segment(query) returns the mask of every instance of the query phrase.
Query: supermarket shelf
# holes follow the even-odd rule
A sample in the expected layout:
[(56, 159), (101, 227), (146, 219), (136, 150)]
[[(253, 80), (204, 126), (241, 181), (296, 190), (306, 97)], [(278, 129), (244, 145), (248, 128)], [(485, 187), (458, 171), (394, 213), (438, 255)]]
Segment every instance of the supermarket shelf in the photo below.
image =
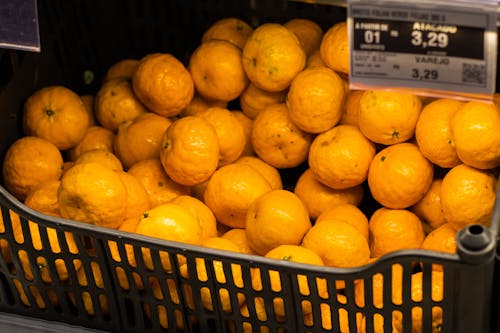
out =
[(30, 333), (105, 333), (104, 331), (100, 331), (66, 324), (29, 318), (27, 317), (10, 314), (0, 313), (0, 332)]
[[(347, 7), (347, 0), (288, 0), (290, 1), (301, 2), (313, 4), (328, 5), (343, 7)], [(500, 26), (500, 7), (499, 5), (497, 8), (497, 26)], [(500, 6), (500, 0), (498, 2)]]

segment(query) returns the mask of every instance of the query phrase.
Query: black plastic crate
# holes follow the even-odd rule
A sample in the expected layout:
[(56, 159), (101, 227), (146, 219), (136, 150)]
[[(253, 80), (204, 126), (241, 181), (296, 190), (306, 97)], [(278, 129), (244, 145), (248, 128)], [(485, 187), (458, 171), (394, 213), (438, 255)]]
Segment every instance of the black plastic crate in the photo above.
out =
[[(339, 332), (339, 325), (348, 324), (350, 332), (354, 332), (363, 315), (367, 333), (373, 331), (374, 316), (383, 315), (385, 332), (391, 332), (390, 318), (394, 312), (408, 319), (415, 307), (422, 310), (423, 332), (434, 332), (432, 325), (433, 308), (443, 313), (442, 332), (498, 332), (499, 298), (495, 257), (500, 217), (500, 194), (490, 228), (474, 226), (462, 230), (458, 239), (458, 255), (442, 254), (420, 250), (408, 250), (387, 255), (373, 264), (358, 269), (337, 269), (278, 262), (260, 257), (232, 253), (154, 239), (42, 215), (26, 207), (0, 186), (0, 205), (4, 222), (0, 230), (0, 244), (8, 243), (12, 263), (6, 261), (6, 255), (0, 256), (0, 312), (75, 325), (85, 328), (117, 332), (178, 332), (181, 326), (188, 332), (243, 332), (250, 324), (255, 333), (263, 328), (273, 332)], [(345, 8), (286, 1), (178, 0), (105, 0), (38, 0), (42, 53), (7, 51), (0, 52), (3, 87), (0, 93), (0, 161), (11, 143), (22, 135), (21, 122), (22, 105), (28, 96), (41, 87), (55, 84), (67, 86), (80, 94), (95, 93), (108, 66), (125, 58), (139, 58), (151, 52), (171, 53), (185, 63), (199, 42), (203, 31), (219, 18), (236, 16), (255, 26), (267, 22), (283, 23), (294, 17), (311, 18), (326, 29), (334, 23), (345, 20)], [(355, 301), (354, 284), (364, 280), (367, 300), (374, 295), (369, 283), (376, 274), (384, 275), (384, 290), (391, 291), (393, 266), (402, 269), (402, 301), (393, 303), (391, 293), (384, 292), (382, 309), (367, 303), (364, 307)], [(442, 265), (444, 295), (441, 300), (432, 299), (432, 265)], [(422, 271), (423, 299), (411, 300), (411, 273)], [(24, 241), (20, 242), (13, 232), (9, 211), (19, 214)], [(253, 288), (250, 271), (260, 269), (263, 289)], [(281, 290), (273, 290), (269, 277), (271, 271), (280, 273)], [(41, 246), (34, 246), (29, 221), (39, 229)], [(201, 259), (205, 264), (208, 279), (197, 279), (196, 268)], [(200, 292), (211, 294), (213, 310), (207, 310), (202, 303)], [(286, 316), (276, 316), (272, 306), (275, 301), (282, 302)], [(308, 321), (303, 319), (303, 301), (314, 310)], [(248, 314), (240, 312), (238, 297), (244, 297), (248, 305)], [(255, 299), (264, 300), (266, 319), (261, 316)], [(127, 250), (131, 246), (134, 250), (136, 265), (129, 264)], [(66, 243), (67, 232), (73, 235), (77, 249)], [(152, 255), (152, 268), (143, 258), (144, 249)], [(322, 313), (330, 315), (331, 325), (322, 325)], [(347, 287), (339, 293), (335, 286), (336, 281), (343, 281)], [(411, 320), (404, 320), (403, 332), (411, 332)], [(320, 296), (318, 290), (325, 280), (328, 293)], [(64, 266), (69, 278), (60, 280), (60, 266)], [(187, 261), (188, 274), (181, 274), (178, 267)], [(306, 278), (310, 293), (304, 293), (300, 286)], [(25, 257), (29, 259), (31, 275), (22, 264)], [(50, 243), (56, 233), (60, 251)], [(164, 268), (165, 255), (169, 258), (171, 269)], [(214, 266), (223, 268), (224, 278), (220, 276)], [(292, 169), (284, 177), (296, 177)], [(87, 312), (92, 303), (93, 315)], [(81, 266), (84, 273), (76, 274)]]

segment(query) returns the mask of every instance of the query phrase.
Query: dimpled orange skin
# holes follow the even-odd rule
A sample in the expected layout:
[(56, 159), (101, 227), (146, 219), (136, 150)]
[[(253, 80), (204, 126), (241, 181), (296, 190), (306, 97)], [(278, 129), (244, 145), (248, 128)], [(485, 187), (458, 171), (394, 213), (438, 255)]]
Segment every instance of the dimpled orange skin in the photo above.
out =
[(357, 186), (343, 190), (335, 190), (325, 185), (318, 181), (311, 170), (307, 169), (299, 178), (295, 186), (294, 191), (307, 206), (311, 219), (316, 219), (322, 213), (334, 206), (339, 204), (348, 203), (355, 205), (360, 205), (364, 195), (364, 190), (362, 185)]
[(385, 207), (396, 209), (400, 209), (409, 207), (415, 204), (422, 199), (429, 189), (432, 183), (434, 171), (433, 164), (424, 157), (415, 144), (409, 143), (400, 143), (385, 148), (375, 155), (369, 168), (368, 175), (368, 183), (371, 192), (374, 198)]
[(49, 86), (41, 89), (32, 94), (26, 101), (24, 105), (23, 118), (23, 129), (26, 135), (41, 137), (52, 143), (61, 150), (65, 150), (73, 147), (83, 139), (90, 124), (90, 117), (79, 95), (67, 88), (62, 86)]
[(6, 189), (20, 200), (24, 200), (30, 190), (39, 184), (45, 181), (59, 179), (62, 173), (63, 159), (61, 154), (55, 145), (46, 140), (28, 135), (17, 140), (8, 148), (3, 164), (3, 178)]
[(113, 146), (114, 134), (112, 131), (101, 126), (91, 126), (82, 140), (75, 147), (71, 148), (68, 152), (68, 157), (70, 161), (74, 161), (84, 152), (89, 150), (98, 149), (104, 149), (113, 152)]
[(451, 168), (461, 163), (456, 151), (453, 137), (451, 129), (451, 120), (455, 113), (462, 107), (464, 103), (456, 100), (443, 99), (439, 99), (426, 105), (423, 109), (416, 124), (415, 137), (420, 150), (425, 157), (435, 164), (443, 168)]
[(59, 204), (57, 199), (57, 195), (60, 184), (60, 180), (50, 180), (40, 184), (34, 188), (27, 194), (24, 204), (29, 207), (42, 213), (51, 215), (56, 216), (60, 215), (59, 208)]
[(489, 225), (492, 218), (498, 183), (497, 179), (490, 171), (476, 169), (464, 164), (461, 164), (449, 170), (443, 179), (441, 187), (441, 203), (445, 220), (457, 230), (471, 224), (476, 224)]
[(435, 178), (432, 183), (430, 188), (422, 199), (413, 206), (411, 207), (411, 211), (413, 212), (429, 225), (433, 229), (435, 229), (442, 225), (446, 223), (443, 213), (440, 196), (442, 182), (442, 178)]
[(241, 50), (236, 46), (229, 42), (221, 40), (212, 40), (200, 44), (195, 50), (191, 56), (189, 64), (189, 70), (195, 86), (197, 93), (210, 100), (230, 101), (237, 98), (246, 87), (248, 83), (248, 79), (243, 69), (241, 61)]
[(153, 53), (142, 58), (132, 78), (132, 87), (137, 97), (146, 107), (154, 112), (167, 117), (174, 116), (180, 113), (189, 103), (194, 95), (194, 85), (190, 73), (182, 63), (171, 54), (157, 53)]
[(118, 173), (106, 167), (96, 163), (84, 163), (75, 165), (65, 173), (61, 180), (61, 183), (58, 194), (58, 200), (62, 217), (73, 220), (112, 228), (117, 228), (123, 221), (126, 215), (127, 205), (127, 192), (126, 188), (122, 182)]
[(342, 79), (331, 69), (324, 67), (318, 67), (303, 70), (292, 80), (287, 97), (286, 103), (289, 109), (289, 115), (292, 120), (298, 127), (307, 132), (312, 133), (321, 133), (335, 126), (341, 118), (346, 95), (344, 88)]
[(293, 32), (281, 25), (276, 23), (266, 23), (259, 26), (248, 39), (243, 49), (242, 58), (244, 69), (250, 81), (260, 88), (269, 91), (280, 91), (286, 89), (294, 77), (304, 68), (306, 59), (306, 54), (300, 42)]
[(294, 124), (290, 118), (286, 104), (276, 104), (268, 107), (259, 113), (259, 114), (254, 120), (251, 138), (254, 149), (257, 155), (263, 160), (269, 164), (277, 168), (288, 168), (297, 166), (306, 160), (312, 139), (312, 134), (302, 131)]
[(169, 126), (164, 136), (162, 149), (160, 153), (160, 159), (163, 166), (168, 175), (176, 182), (188, 186), (200, 184), (207, 180), (217, 168), (219, 161), (219, 146), (217, 133), (213, 127), (205, 120), (199, 117), (189, 116), (177, 120)]
[(197, 116), (202, 118), (208, 122), (214, 128), (218, 138), (219, 148), (219, 160), (218, 167), (232, 163), (239, 158), (245, 148), (246, 140), (246, 136), (244, 127), (236, 118), (232, 112), (227, 109), (218, 107), (211, 107), (197, 114)]
[(373, 214), (369, 221), (369, 226), (371, 243), (372, 257), (379, 257), (385, 254), (399, 250), (406, 249), (416, 249), (420, 248), (425, 236), (422, 226), (421, 220), (413, 213), (404, 209), (393, 209), (381, 208)]
[(359, 127), (359, 123), (358, 119), (359, 113), (359, 103), (362, 96), (364, 92), (363, 90), (351, 90), (347, 93), (345, 105), (345, 108), (340, 121), (340, 124), (351, 125)]
[(347, 26), (346, 22), (342, 22), (335, 24), (327, 30), (323, 36), (320, 46), (320, 50), (321, 58), (328, 67), (340, 73), (349, 74), (350, 67), (349, 58), (349, 47), (347, 30)]
[(241, 49), (243, 48), (249, 36), (252, 34), (253, 30), (249, 24), (242, 20), (238, 18), (232, 17), (228, 17), (219, 20), (212, 24), (204, 33), (201, 40), (203, 43), (210, 40), (224, 40), (230, 42), (235, 45)]
[(121, 124), (128, 121), (133, 120), (140, 115), (148, 111), (141, 102), (135, 96), (129, 81), (124, 79), (112, 79), (103, 83), (95, 98), (95, 115), (99, 123), (104, 127), (114, 132), (116, 132)]
[(420, 97), (410, 94), (386, 91), (365, 91), (361, 97), (359, 102), (358, 125), (363, 134), (373, 141), (380, 144), (389, 145), (403, 142), (411, 138), (414, 134), (417, 122), (421, 111), (422, 105)]
[(246, 233), (251, 248), (260, 255), (264, 255), (279, 245), (299, 245), (307, 231), (312, 227), (306, 207), (297, 195), (290, 191), (278, 189), (270, 191), (264, 194), (251, 203), (246, 214)]
[(321, 27), (315, 22), (311, 20), (307, 19), (299, 18), (295, 18), (286, 22), (284, 26), (295, 34), (301, 43), (307, 56), (308, 56), (313, 52), (319, 49), (323, 35), (323, 31)]
[(500, 108), (494, 104), (483, 103), (479, 102), (468, 102), (454, 114), (451, 120), (451, 129), (455, 142), (455, 146), (458, 156), (463, 163), (479, 169), (491, 169), (500, 165)]
[(350, 267), (357, 267), (368, 263), (370, 256), (370, 250), (368, 242), (364, 236), (353, 226), (344, 221), (330, 220), (314, 225), (306, 234), (302, 242), (303, 246), (319, 254), (326, 266), (343, 268)]
[(318, 180), (324, 184), (334, 189), (346, 189), (360, 184), (366, 180), (371, 162), (375, 154), (375, 145), (362, 134), (357, 127), (349, 125), (339, 125), (331, 129), (318, 135), (314, 140), (311, 145), (308, 158), (310, 168)]
[(245, 136), (245, 141), (244, 148), (240, 156), (240, 157), (249, 156), (255, 156), (255, 154), (251, 141), (251, 135), (253, 124), (253, 120), (247, 116), (241, 111), (237, 110), (232, 110), (234, 111), (231, 111), (234, 116), (243, 127)]
[(267, 180), (255, 169), (248, 165), (238, 163), (234, 163), (222, 167), (215, 171), (210, 178), (203, 194), (205, 204), (212, 210), (216, 217), (218, 222), (233, 228), (244, 228), (246, 224), (246, 215), (249, 207), (252, 202), (262, 195), (272, 190), (271, 186)]
[(167, 118), (163, 117), (151, 112), (147, 112), (139, 116), (132, 121), (123, 124), (119, 127), (118, 132), (114, 138), (113, 145), (116, 156), (121, 160), (126, 170), (134, 164), (142, 160), (159, 158), (164, 133), (172, 121)]
[(286, 95), (286, 91), (269, 92), (261, 89), (254, 85), (255, 84), (250, 83), (247, 87), (242, 93), (239, 97), (240, 105), (243, 113), (252, 119), (254, 119), (262, 110), (271, 105), (275, 104), (279, 104), (285, 102)]
[(137, 68), (140, 60), (134, 59), (123, 59), (113, 64), (109, 67), (103, 80), (105, 81), (116, 78), (120, 78), (124, 79), (131, 80), (133, 74)]
[(168, 176), (163, 168), (159, 159), (149, 159), (135, 163), (127, 172), (135, 177), (143, 186), (148, 194), (150, 205), (153, 208), (161, 204), (166, 203), (181, 195), (191, 195), (190, 187), (179, 184), (175, 182)]

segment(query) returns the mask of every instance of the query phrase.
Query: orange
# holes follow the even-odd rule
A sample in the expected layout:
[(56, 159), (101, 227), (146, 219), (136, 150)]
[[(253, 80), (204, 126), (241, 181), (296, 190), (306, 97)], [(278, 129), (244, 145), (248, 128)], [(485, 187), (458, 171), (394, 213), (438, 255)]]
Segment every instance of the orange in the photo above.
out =
[(15, 141), (7, 150), (3, 163), (3, 178), (6, 189), (17, 198), (20, 200), (24, 200), (29, 191), (41, 183), (46, 181), (59, 179), (62, 173), (63, 159), (61, 154), (55, 145), (44, 139), (31, 136), (25, 136)]
[[(18, 214), (11, 210), (3, 209), (6, 212), (7, 220), (5, 220), (1, 211), (0, 212), (0, 232), (5, 233), (7, 232), (6, 225), (11, 225), (13, 232), (20, 224), (20, 218)], [(12, 257), (10, 247), (10, 241), (4, 239), (0, 239), (0, 252), (3, 260), (8, 264), (12, 263)]]
[(468, 102), (454, 114), (451, 120), (451, 131), (454, 139), (456, 151), (461, 161), (470, 166), (480, 169), (491, 169), (500, 166), (500, 110), (495, 104), (491, 104), (479, 102)]
[(346, 22), (339, 22), (330, 27), (325, 33), (321, 41), (320, 48), (321, 58), (327, 66), (337, 72), (345, 74), (349, 74), (350, 69), (349, 52), (349, 46), (347, 28)]
[(226, 18), (220, 19), (210, 25), (208, 29), (204, 32), (201, 41), (203, 43), (212, 40), (224, 40), (230, 42), (238, 47), (242, 49), (246, 42), (249, 36), (252, 34), (253, 30), (249, 24), (239, 18), (233, 17)]
[[(356, 305), (362, 308), (368, 305), (372, 305), (378, 308), (382, 308), (384, 305), (384, 294), (389, 294), (389, 300), (396, 305), (401, 305), (402, 303), (403, 267), (399, 264), (393, 264), (390, 270), (389, 274), (382, 275), (381, 273), (377, 273), (365, 280), (356, 280), (354, 285), (355, 299)], [(372, 298), (368, 300), (365, 294), (365, 281), (372, 284)], [(384, 278), (391, 279), (391, 290), (384, 290)]]
[[(279, 245), (265, 254), (265, 257), (282, 261), (287, 261), (319, 266), (324, 266), (323, 261), (319, 255), (312, 251), (302, 246), (296, 245)], [(282, 285), (279, 271), (271, 270), (264, 272), (257, 269), (251, 272), (252, 280), (252, 285), (255, 290), (263, 290), (261, 274), (269, 274), (270, 286), (271, 290), (276, 291), (282, 291)], [(311, 295), (312, 293), (309, 288), (309, 284), (316, 283), (317, 285), (319, 297), (327, 298), (327, 287), (326, 280), (322, 279), (308, 279), (305, 275), (299, 274), (296, 277), (298, 284), (300, 294), (305, 295)], [(278, 298), (273, 300), (275, 316), (285, 317), (284, 299)], [(313, 311), (310, 302), (302, 302), (302, 310), (305, 316)], [(263, 298), (257, 298), (255, 303), (260, 303), (264, 306)], [(295, 275), (291, 278), (295, 279)]]
[(118, 173), (100, 164), (91, 162), (89, 163), (75, 164), (72, 168), (67, 171), (62, 178), (58, 194), (58, 200), (62, 217), (73, 220), (113, 228), (117, 228), (123, 221), (126, 215), (127, 209), (127, 190)]
[[(266, 311), (265, 304), (256, 300), (261, 300), (261, 298), (255, 298), (254, 304), (255, 310), (255, 318), (259, 320), (245, 321), (241, 322), (241, 328), (241, 332), (246, 333), (258, 332), (261, 333), (267, 333), (271, 332), (270, 328), (267, 326), (265, 324), (268, 319), (268, 315)], [(243, 318), (250, 318), (250, 312), (248, 306), (248, 301), (240, 306), (239, 312)], [(232, 333), (236, 332), (236, 327), (240, 327), (235, 325), (234, 321), (229, 321), (228, 324), (229, 331)], [(278, 327), (277, 332), (282, 333), (285, 331)], [(278, 322), (284, 321), (284, 318), (278, 317)]]
[[(171, 302), (174, 304), (180, 304), (179, 292), (179, 288), (174, 280), (170, 279), (166, 279), (166, 287), (168, 294), (164, 296), (159, 280), (155, 277), (150, 277), (149, 282), (153, 295), (157, 300), (165, 300), (165, 302)], [(157, 319), (161, 327), (168, 329), (170, 324), (169, 314), (173, 312), (175, 327), (179, 330), (184, 330), (185, 325), (182, 312), (179, 310), (171, 310), (167, 312), (167, 308), (160, 303), (160, 305), (153, 305), (157, 310)], [(151, 319), (151, 308), (149, 303), (144, 303), (144, 310), (147, 316)]]
[(241, 253), (250, 254), (257, 254), (252, 249), (249, 244), (245, 229), (239, 228), (232, 228), (221, 235), (222, 238), (228, 239), (238, 246), (238, 248)]
[(306, 59), (306, 54), (299, 40), (294, 33), (289, 30), (282, 25), (275, 23), (264, 23), (255, 29), (248, 39), (243, 49), (242, 57), (243, 67), (250, 81), (258, 87), (264, 90), (273, 91), (280, 91), (286, 89), (294, 77), (304, 68)]
[(270, 105), (283, 103), (285, 102), (286, 92), (285, 90), (281, 91), (272, 92), (264, 90), (259, 88), (254, 84), (250, 83), (242, 93), (239, 97), (240, 106), (244, 114), (250, 118), (253, 119), (264, 109)]
[(425, 158), (415, 144), (409, 143), (400, 143), (385, 148), (376, 154), (371, 163), (368, 173), (368, 184), (373, 197), (384, 206), (391, 208), (398, 209), (410, 207), (422, 199), (429, 189), (432, 183), (434, 171), (432, 163)]
[[(332, 314), (338, 318), (340, 333), (345, 333), (354, 332), (354, 328), (349, 329), (349, 323), (348, 312), (344, 308), (332, 309), (330, 305), (326, 303), (321, 303), (320, 306), (320, 321), (316, 322), (316, 327), (320, 327), (326, 330), (330, 330), (334, 327), (333, 325)], [(315, 320), (314, 313), (309, 313), (304, 316), (304, 323), (309, 326), (313, 325)], [(356, 315), (356, 326), (359, 332), (363, 332), (360, 328), (362, 318), (361, 313), (357, 312)], [(338, 294), (337, 297), (343, 301), (340, 302), (344, 304), (348, 301), (344, 295)]]
[(451, 130), (451, 120), (455, 113), (462, 107), (464, 103), (456, 100), (444, 99), (438, 99), (426, 105), (423, 109), (416, 124), (415, 137), (418, 145), (423, 155), (433, 163), (444, 168), (451, 168), (461, 163), (456, 152), (454, 139)]
[[(105, 286), (100, 266), (97, 262), (93, 261), (89, 263), (91, 270), (86, 272), (85, 267), (81, 266), (77, 273), (77, 281), (84, 291), (80, 294), (85, 310), (89, 315), (94, 316), (96, 312), (96, 307), (99, 308), (101, 313), (105, 314), (109, 313), (109, 302), (104, 292)], [(75, 296), (72, 293), (70, 297), (73, 303), (76, 303)], [(87, 291), (86, 287), (90, 286), (92, 286), (91, 292)], [(98, 301), (98, 304), (93, 303)]]
[(241, 60), (241, 49), (235, 45), (227, 41), (221, 40), (211, 40), (202, 43), (195, 49), (190, 58), (189, 63), (189, 70), (197, 92), (207, 99), (212, 100), (230, 101), (236, 99), (245, 88), (248, 82)]
[(251, 248), (260, 255), (264, 255), (272, 249), (280, 245), (299, 245), (307, 231), (311, 228), (311, 223), (306, 206), (305, 206), (297, 195), (290, 191), (278, 189), (264, 194), (259, 197), (250, 204), (246, 217), (246, 231), (248, 240)]
[(203, 240), (208, 238), (217, 236), (217, 224), (216, 219), (213, 213), (208, 206), (204, 204), (201, 200), (188, 195), (179, 195), (169, 202), (175, 204), (185, 207), (189, 212), (195, 216), (199, 223), (201, 228), (201, 236)]
[(80, 97), (89, 116), (89, 126), (94, 126), (96, 125), (96, 121), (94, 113), (94, 107), (95, 97), (92, 95), (89, 94), (85, 95), (80, 95)]
[(62, 166), (62, 172), (61, 176), (65, 174), (67, 170), (68, 170), (76, 163), (72, 161), (65, 161)]
[[(198, 221), (194, 215), (190, 213), (188, 209), (179, 205), (172, 203), (165, 203), (150, 209), (143, 214), (138, 223), (135, 232), (138, 234), (161, 239), (196, 245), (200, 245), (202, 241), (202, 230)], [(144, 259), (145, 266), (150, 270), (154, 269), (153, 263), (149, 248), (142, 248), (142, 252)], [(160, 258), (164, 269), (171, 270), (170, 260), (167, 252), (160, 251)]]
[(219, 148), (219, 158), (218, 167), (232, 163), (238, 159), (242, 153), (246, 143), (246, 139), (245, 130), (243, 126), (236, 118), (232, 112), (224, 108), (212, 107), (196, 115), (209, 123), (214, 128), (218, 138)]
[(108, 151), (113, 152), (113, 147), (114, 133), (110, 130), (101, 126), (90, 126), (85, 135), (81, 141), (74, 147), (68, 150), (68, 157), (70, 161), (74, 161), (84, 152), (95, 149), (103, 149)]
[(306, 234), (302, 242), (303, 246), (319, 254), (326, 266), (335, 267), (357, 267), (368, 263), (370, 256), (370, 249), (367, 239), (353, 226), (346, 222), (334, 220), (327, 220), (314, 225)]
[[(444, 279), (443, 272), (439, 271), (433, 271), (431, 277), (431, 299), (436, 302), (442, 301), (444, 294)], [(413, 274), (411, 280), (411, 298), (413, 302), (422, 302), (424, 290), (423, 281), (423, 272), (418, 272)], [(431, 333), (438, 333), (442, 331), (443, 315), (443, 309), (437, 306), (432, 308), (431, 312), (432, 326)], [(421, 307), (417, 306), (413, 307), (411, 312), (412, 324), (412, 332), (422, 332), (423, 320), (423, 312)], [(403, 319), (398, 315), (393, 323), (398, 333), (403, 331)]]
[(146, 190), (136, 177), (126, 172), (118, 172), (120, 178), (127, 191), (127, 205), (125, 217), (125, 220), (139, 217), (147, 210), (150, 208), (150, 203), (148, 194)]
[(217, 132), (209, 122), (200, 117), (188, 116), (174, 121), (168, 128), (164, 135), (160, 157), (161, 162), (167, 174), (177, 183), (190, 186), (200, 184), (207, 180), (217, 168), (219, 161), (220, 150)]
[(134, 119), (147, 111), (143, 104), (139, 101), (135, 95), (130, 82), (124, 79), (111, 79), (102, 84), (95, 98), (95, 115), (99, 123), (104, 127), (114, 132), (116, 132), (121, 124)]
[(323, 221), (338, 220), (346, 222), (352, 225), (357, 228), (368, 241), (369, 239), (369, 234), (368, 219), (361, 209), (354, 205), (349, 203), (342, 204), (338, 204), (325, 211), (319, 215), (315, 222), (317, 224)]
[[(129, 244), (124, 244), (125, 253), (123, 258), (122, 258), (118, 249), (118, 244), (114, 241), (108, 241), (110, 252), (112, 259), (125, 265), (129, 265), (133, 267), (137, 267), (137, 263), (135, 258), (133, 246)], [(141, 216), (135, 216), (137, 217), (127, 219), (119, 226), (118, 230), (130, 233), (135, 233), (138, 224)], [(116, 267), (116, 273), (119, 284), (122, 289), (129, 290), (131, 287), (129, 279), (126, 274), (122, 267)], [(144, 290), (144, 285), (140, 277), (137, 273), (133, 272), (131, 273), (133, 282), (139, 290)]]
[(314, 51), (307, 57), (306, 62), (305, 68), (322, 67), (327, 67), (325, 63), (323, 61), (321, 57), (321, 54), (319, 49), (318, 49)]
[[(40, 228), (35, 222), (28, 221), (29, 232), (31, 237), (31, 243), (27, 242), (24, 232), (19, 220), (14, 218), (12, 220), (13, 226), (14, 240), (18, 243), (38, 251), (44, 250), (48, 254), (55, 254), (59, 256), (66, 257), (73, 255), (78, 254), (78, 249), (72, 233), (64, 232), (64, 240), (58, 235), (56, 229), (50, 228), (46, 228), (46, 232), (50, 247), (46, 248), (43, 247)], [(26, 278), (31, 281), (34, 279), (35, 274), (33, 270), (39, 270), (40, 277), (45, 282), (50, 282), (60, 280), (68, 280), (71, 270), (68, 271), (67, 265), (73, 265), (76, 270), (81, 266), (81, 261), (68, 259), (65, 261), (61, 259), (52, 259), (46, 258), (41, 255), (34, 257), (35, 263), (31, 262), (26, 250), (21, 250), (18, 253), (22, 268)], [(63, 246), (67, 246), (68, 253), (63, 256), (61, 253)], [(48, 266), (55, 267), (56, 277), (52, 273), (52, 269)]]
[(209, 180), (204, 192), (204, 203), (213, 211), (219, 223), (235, 228), (244, 228), (247, 222), (246, 220), (247, 212), (251, 203), (265, 193), (271, 191), (271, 186), (264, 176), (251, 166), (240, 163), (236, 163), (224, 166), (215, 171)]
[(421, 111), (422, 103), (418, 96), (406, 93), (386, 91), (365, 91), (361, 97), (359, 103), (358, 123), (360, 129), (366, 137), (375, 142), (386, 145), (390, 145), (406, 141), (413, 137), (418, 119)]
[(444, 217), (441, 202), (441, 193), (442, 178), (435, 178), (432, 183), (430, 189), (426, 193), (423, 198), (410, 208), (418, 217), (429, 225), (433, 229), (435, 229), (447, 222)]
[(456, 253), (456, 231), (450, 224), (446, 223), (430, 232), (425, 238), (422, 244), (422, 249), (431, 250), (440, 252), (451, 253)]
[(345, 106), (344, 111), (340, 120), (340, 124), (351, 125), (359, 127), (359, 123), (358, 119), (359, 115), (359, 103), (362, 96), (364, 92), (363, 90), (350, 90), (346, 96)]
[(49, 86), (41, 89), (33, 93), (25, 102), (22, 116), (24, 133), (28, 136), (36, 136), (44, 139), (52, 143), (61, 150), (65, 150), (71, 148), (81, 141), (85, 134), (90, 124), (90, 118), (82, 100), (78, 95), (68, 88), (61, 86)]
[(167, 118), (163, 117), (151, 112), (147, 112), (130, 121), (125, 122), (118, 128), (118, 132), (113, 141), (113, 145), (115, 153), (122, 163), (126, 170), (137, 162), (148, 159), (158, 159), (160, 155), (161, 147), (164, 133), (172, 121)]
[(235, 163), (242, 163), (251, 166), (264, 176), (271, 186), (272, 189), (282, 189), (282, 183), (281, 176), (278, 170), (274, 167), (262, 160), (257, 157), (251, 156), (245, 156), (238, 159)]
[(464, 164), (461, 164), (451, 169), (444, 177), (441, 187), (440, 196), (444, 219), (457, 230), (471, 224), (478, 224), (489, 225), (492, 217), (495, 203), (498, 182), (496, 177), (490, 172), (473, 168)]
[(188, 70), (177, 58), (170, 54), (160, 53), (153, 53), (147, 55), (141, 59), (137, 68), (132, 77), (132, 85), (134, 92), (139, 100), (150, 110), (160, 115), (168, 117), (177, 115), (189, 104), (194, 94), (194, 83)]
[(178, 115), (179, 117), (192, 116), (196, 115), (200, 112), (205, 110), (211, 107), (217, 107), (226, 108), (228, 103), (224, 101), (210, 100), (210, 101), (205, 99), (195, 92), (195, 94), (193, 98), (190, 102)]
[[(220, 307), (219, 309), (226, 313), (236, 310), (232, 306), (239, 307), (244, 301), (244, 296), (240, 293), (237, 294), (237, 300), (236, 304), (232, 304), (232, 298), (227, 288), (221, 288), (216, 292), (212, 291), (206, 287), (203, 287), (195, 293), (189, 285), (186, 289), (187, 302), (192, 309), (195, 297), (200, 296), (203, 307), (210, 311), (214, 311), (216, 306)], [(241, 267), (235, 264), (231, 264), (231, 273), (226, 271), (221, 261), (217, 260), (207, 261), (197, 257), (195, 261), (196, 265), (196, 278), (200, 281), (205, 282), (209, 280), (206, 264), (213, 266), (214, 277), (217, 283), (225, 284), (233, 290), (236, 287), (243, 288), (243, 281)], [(238, 247), (228, 239), (216, 237), (207, 239), (201, 244), (203, 246), (220, 250), (235, 252), (239, 252)], [(180, 267), (180, 274), (185, 278), (189, 278), (188, 266), (185, 264)], [(219, 305), (216, 305), (213, 297), (217, 297)], [(233, 275), (230, 282), (228, 274)], [(189, 277), (193, 280), (195, 277)]]
[(354, 187), (341, 190), (336, 190), (324, 185), (318, 181), (310, 169), (306, 169), (300, 176), (295, 185), (294, 192), (299, 196), (306, 206), (309, 212), (311, 219), (316, 219), (324, 212), (336, 205), (345, 203), (349, 203), (358, 206), (361, 202), (364, 195), (364, 190), (362, 185), (354, 186)]
[(263, 160), (269, 164), (277, 168), (289, 168), (297, 166), (306, 160), (312, 139), (312, 135), (303, 131), (296, 126), (291, 119), (286, 104), (276, 104), (268, 107), (260, 112), (254, 120), (251, 138), (254, 149), (257, 155)]
[(243, 151), (240, 156), (254, 156), (255, 154), (251, 141), (251, 135), (253, 124), (253, 120), (247, 116), (241, 111), (237, 110), (233, 110), (232, 113), (235, 117), (240, 123), (243, 126), (245, 135), (245, 144), (243, 150)]
[(392, 209), (382, 208), (382, 210), (374, 213), (370, 219), (369, 226), (371, 243), (372, 257), (378, 257), (398, 250), (407, 249), (419, 249), (425, 237), (421, 220), (413, 213), (404, 209)]
[(303, 70), (292, 81), (287, 96), (286, 103), (288, 107), (291, 120), (301, 129), (310, 133), (320, 133), (330, 129), (338, 123), (342, 115), (342, 110), (344, 105), (345, 93), (342, 79), (331, 69), (324, 67), (316, 67)]
[(109, 67), (107, 71), (103, 80), (104, 82), (109, 80), (118, 78), (121, 79), (131, 80), (133, 74), (137, 68), (140, 60), (134, 59), (123, 59), (116, 62)]
[(60, 184), (60, 180), (50, 180), (40, 184), (32, 189), (27, 195), (24, 201), (25, 205), (39, 212), (50, 215), (56, 216), (60, 216), (59, 209), (59, 204), (57, 199), (57, 195)]
[[(32, 285), (31, 285), (25, 290), (26, 286), (24, 286), (19, 279), (13, 279), (12, 281), (19, 295), (18, 295), (22, 303), (27, 306), (36, 306), (41, 309), (46, 309), (47, 305), (44, 300), (38, 288)], [(49, 301), (51, 305), (55, 306), (59, 305), (59, 301), (57, 295), (52, 289), (48, 289), (47, 294)], [(31, 295), (36, 303), (32, 305), (29, 298), (28, 298), (28, 294), (32, 294)]]
[(142, 185), (145, 189), (148, 195), (150, 206), (155, 207), (161, 204), (166, 203), (178, 196), (183, 195), (190, 195), (190, 188), (175, 182), (167, 175), (158, 159), (148, 159), (135, 163), (127, 172), (136, 178)]
[(92, 163), (97, 163), (102, 165), (114, 171), (123, 171), (123, 167), (120, 160), (114, 154), (107, 150), (103, 149), (93, 149), (82, 153), (75, 162), (75, 164)]
[(299, 40), (308, 57), (313, 51), (319, 50), (323, 35), (323, 31), (321, 27), (315, 22), (311, 20), (302, 18), (294, 18), (284, 23), (284, 26), (295, 34)]
[(373, 158), (375, 155), (375, 145), (363, 135), (359, 129), (351, 125), (339, 125), (318, 135), (313, 141), (310, 147), (308, 159), (309, 165), (317, 180), (334, 189), (345, 189), (359, 185), (365, 181), (368, 175), (368, 171)]

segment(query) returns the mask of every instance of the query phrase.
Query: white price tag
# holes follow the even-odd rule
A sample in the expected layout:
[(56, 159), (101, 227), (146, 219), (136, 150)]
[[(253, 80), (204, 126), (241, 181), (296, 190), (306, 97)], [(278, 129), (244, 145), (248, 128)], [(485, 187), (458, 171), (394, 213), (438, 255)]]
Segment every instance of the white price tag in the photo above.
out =
[(485, 99), (491, 99), (495, 91), (497, 50), (497, 2), (492, 0), (451, 1), (434, 1), (420, 0), (408, 2), (389, 0), (349, 0), (348, 5), (348, 17), (350, 52), (350, 83), (352, 89), (367, 89), (386, 88), (409, 89), (413, 92), (424, 95), (443, 96), (460, 96)]

